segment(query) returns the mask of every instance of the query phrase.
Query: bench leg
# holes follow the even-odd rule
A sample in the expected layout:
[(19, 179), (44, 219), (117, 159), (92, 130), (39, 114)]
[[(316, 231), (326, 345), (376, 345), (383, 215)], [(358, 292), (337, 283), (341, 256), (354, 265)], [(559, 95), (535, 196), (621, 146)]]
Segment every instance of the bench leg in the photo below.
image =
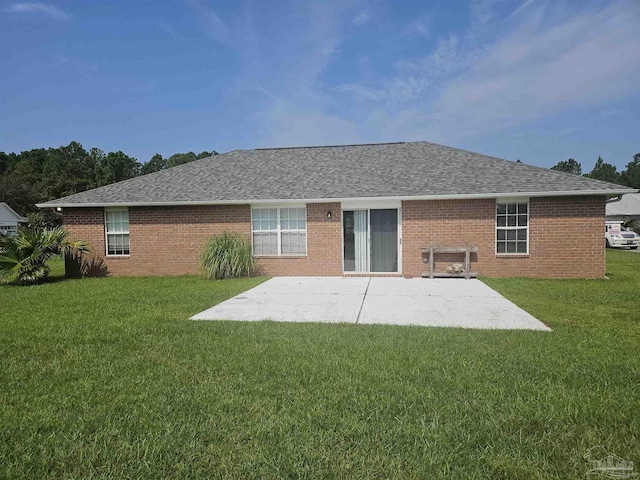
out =
[(469, 249), (465, 249), (465, 279), (470, 279), (470, 253)]
[(430, 274), (429, 278), (432, 279), (434, 278), (434, 251), (432, 247), (430, 248), (429, 261), (429, 274)]

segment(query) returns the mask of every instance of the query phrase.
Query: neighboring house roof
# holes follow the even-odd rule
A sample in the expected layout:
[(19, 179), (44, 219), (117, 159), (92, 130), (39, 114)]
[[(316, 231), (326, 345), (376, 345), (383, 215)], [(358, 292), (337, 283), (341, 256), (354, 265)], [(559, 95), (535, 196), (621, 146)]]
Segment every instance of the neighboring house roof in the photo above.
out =
[(613, 184), (426, 142), (238, 150), (188, 163), (176, 167), (40, 204), (39, 207), (207, 204), (252, 203), (284, 201), (336, 201), (350, 199), (389, 199), (483, 198), (522, 195), (549, 196), (583, 194), (612, 195), (635, 190)]
[(640, 217), (640, 194), (634, 193), (636, 194), (626, 194), (622, 196), (621, 200), (617, 201), (608, 202), (606, 206), (606, 217), (621, 216), (629, 217), (636, 216)]
[(26, 219), (13, 210), (8, 204), (4, 202), (0, 202), (0, 223), (26, 223), (28, 219)]

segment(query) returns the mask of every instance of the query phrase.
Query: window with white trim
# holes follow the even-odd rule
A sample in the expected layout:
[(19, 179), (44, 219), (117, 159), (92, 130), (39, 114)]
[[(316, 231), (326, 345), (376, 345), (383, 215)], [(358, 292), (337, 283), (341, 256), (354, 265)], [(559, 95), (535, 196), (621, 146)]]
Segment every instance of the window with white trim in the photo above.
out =
[(496, 254), (528, 254), (528, 234), (529, 204), (524, 200), (519, 202), (500, 202), (496, 204)]
[(252, 228), (253, 250), (254, 255), (306, 255), (306, 208), (252, 208)]
[(128, 209), (105, 209), (105, 225), (106, 247), (106, 252), (108, 256), (129, 255), (130, 253), (129, 220)]

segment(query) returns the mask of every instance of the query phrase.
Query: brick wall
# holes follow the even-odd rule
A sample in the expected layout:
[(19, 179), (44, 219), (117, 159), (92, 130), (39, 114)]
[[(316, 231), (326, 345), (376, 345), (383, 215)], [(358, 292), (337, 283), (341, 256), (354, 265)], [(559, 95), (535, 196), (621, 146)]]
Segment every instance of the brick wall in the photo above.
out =
[[(258, 257), (258, 263), (268, 275), (287, 276), (342, 276), (342, 241), (341, 218), (341, 207), (339, 203), (323, 203), (319, 204), (307, 204), (307, 257)], [(330, 209), (332, 213), (331, 221), (327, 219), (327, 213)]]
[[(431, 246), (478, 246), (478, 253), (472, 255), (471, 269), (485, 276), (502, 277), (585, 278), (602, 278), (605, 273), (605, 256), (603, 239), (605, 203), (604, 197), (580, 196), (576, 197), (551, 197), (530, 199), (529, 210), (529, 255), (502, 257), (495, 255), (495, 200), (403, 201), (403, 272), (405, 276), (418, 276), (429, 267), (422, 262), (421, 248)], [(463, 255), (436, 255), (436, 271), (443, 271), (446, 266), (454, 262), (463, 263)]]
[[(130, 255), (126, 257), (105, 257), (104, 212), (103, 208), (64, 208), (64, 225), (73, 238), (88, 240), (96, 256), (103, 257), (110, 274), (132, 276), (196, 274), (198, 267), (198, 252), (203, 243), (212, 236), (227, 231), (251, 234), (250, 205), (227, 205), (223, 206), (151, 207), (129, 207), (130, 241)], [(258, 266), (267, 275), (341, 275), (341, 227), (340, 204), (308, 204), (307, 212), (308, 255), (304, 257), (258, 257)], [(332, 210), (333, 215), (331, 221), (326, 218), (327, 210)]]
[[(110, 275), (142, 276), (155, 275), (180, 275), (197, 273), (198, 265), (197, 255), (202, 244), (210, 237), (225, 231), (243, 233), (250, 236), (250, 209), (248, 205), (226, 205), (218, 206), (144, 207), (129, 207), (130, 253), (129, 257), (105, 257), (104, 259)], [(104, 257), (105, 252), (104, 209), (86, 209), (64, 208), (64, 226), (70, 232), (72, 237), (89, 241), (95, 254)]]
[[(604, 276), (605, 260), (603, 235), (605, 202), (604, 197), (582, 197), (534, 198), (530, 200), (529, 236), (529, 255), (514, 257), (499, 257), (495, 255), (495, 200), (405, 201), (402, 206), (402, 229), (403, 275), (418, 276), (428, 268), (422, 261), (421, 248), (429, 246), (477, 246), (480, 251), (472, 256), (472, 269), (482, 275), (499, 277), (510, 276), (557, 278), (599, 278)], [(104, 257), (110, 275), (126, 275), (131, 276), (196, 274), (198, 266), (197, 255), (202, 244), (210, 237), (226, 230), (251, 235), (250, 208), (246, 205), (161, 207), (130, 207), (129, 212), (131, 251), (129, 258)], [(307, 204), (307, 256), (293, 257), (258, 257), (258, 265), (267, 275), (342, 275), (341, 207), (339, 203)], [(73, 238), (89, 240), (97, 256), (105, 257), (104, 214), (103, 208), (64, 208), (64, 224)], [(437, 255), (436, 270), (441, 272), (450, 263), (461, 262), (462, 256)], [(332, 210), (332, 220), (325, 218), (328, 210)]]

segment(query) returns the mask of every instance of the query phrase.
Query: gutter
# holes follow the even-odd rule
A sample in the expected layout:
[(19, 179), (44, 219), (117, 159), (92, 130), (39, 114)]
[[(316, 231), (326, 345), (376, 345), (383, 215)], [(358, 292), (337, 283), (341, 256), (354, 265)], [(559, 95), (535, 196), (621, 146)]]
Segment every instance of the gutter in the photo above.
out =
[(618, 195), (617, 197), (609, 199), (605, 202), (608, 204), (611, 203), (615, 203), (621, 201), (623, 196), (624, 195)]

